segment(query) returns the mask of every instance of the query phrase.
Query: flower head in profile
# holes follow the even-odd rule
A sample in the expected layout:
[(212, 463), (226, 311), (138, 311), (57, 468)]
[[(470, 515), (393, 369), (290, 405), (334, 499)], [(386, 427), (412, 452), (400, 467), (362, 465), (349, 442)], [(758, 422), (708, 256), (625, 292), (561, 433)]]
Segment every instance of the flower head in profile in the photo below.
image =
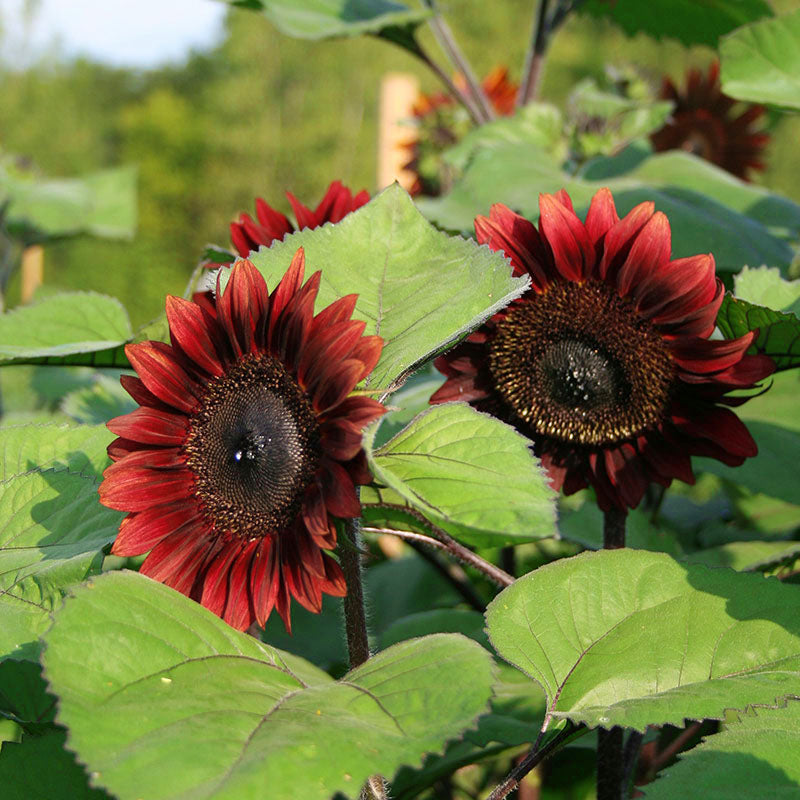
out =
[(322, 593), (344, 596), (345, 584), (339, 564), (326, 552), (336, 545), (334, 518), (353, 518), (361, 514), (355, 486), (371, 481), (361, 444), (361, 428), (384, 413), (384, 407), (372, 398), (352, 394), (356, 384), (371, 372), (383, 348), (380, 336), (362, 336), (366, 324), (351, 319), (357, 296), (345, 296), (313, 315), (321, 275), (318, 271), (303, 284), (304, 256), (302, 248), (271, 295), (260, 272), (248, 260), (235, 264), (227, 287), (216, 302), (195, 303), (168, 296), (167, 309), (171, 344), (151, 341), (127, 346), (126, 353), (139, 377), (123, 376), (123, 385), (141, 407), (107, 424), (118, 437), (108, 448), (113, 464), (106, 469), (100, 489), (101, 503), (128, 512), (111, 551), (124, 557), (149, 552), (140, 571), (193, 598), (238, 629), (264, 624), (274, 607), (290, 629), (290, 598), (313, 612), (320, 612)]
[(768, 134), (758, 129), (758, 121), (765, 112), (764, 106), (741, 104), (723, 93), (719, 78), (719, 63), (715, 62), (710, 66), (707, 77), (698, 69), (689, 70), (685, 91), (679, 90), (669, 78), (664, 78), (660, 95), (664, 99), (671, 100), (675, 105), (670, 121), (650, 136), (656, 151), (683, 149), (709, 161), (743, 180), (748, 180), (748, 170), (763, 170), (765, 166), (761, 156), (770, 138)]
[[(238, 254), (244, 258), (261, 246), (270, 246), (274, 240), (282, 240), (286, 234), (294, 232), (296, 228), (285, 215), (271, 207), (261, 198), (256, 198), (255, 220), (249, 214), (242, 212), (236, 221), (230, 224), (231, 240)], [(336, 223), (368, 202), (371, 196), (364, 190), (355, 195), (338, 180), (331, 183), (319, 204), (313, 211), (298, 200), (291, 192), (285, 192), (293, 211), (297, 222), (297, 229), (316, 228), (328, 222)], [(209, 268), (217, 268), (219, 263), (208, 263)]]
[(671, 234), (667, 217), (644, 202), (620, 220), (610, 192), (605, 188), (595, 195), (584, 223), (577, 217), (567, 192), (541, 196), (539, 228), (501, 204), (493, 206), (489, 217), (477, 217), (475, 224), (478, 241), (509, 256), (515, 275), (529, 274), (532, 288), (435, 363), (448, 380), (431, 398), (432, 403), (463, 400), (502, 419), (530, 438), (555, 487), (569, 494), (592, 485), (602, 509), (636, 507), (651, 481), (668, 486), (674, 478), (694, 482), (690, 456), (709, 456), (735, 467), (758, 451), (746, 427), (729, 408), (744, 401), (727, 395), (734, 390), (747, 389), (774, 371), (769, 357), (746, 355), (755, 333), (727, 341), (710, 339), (724, 293), (711, 254), (671, 260)]

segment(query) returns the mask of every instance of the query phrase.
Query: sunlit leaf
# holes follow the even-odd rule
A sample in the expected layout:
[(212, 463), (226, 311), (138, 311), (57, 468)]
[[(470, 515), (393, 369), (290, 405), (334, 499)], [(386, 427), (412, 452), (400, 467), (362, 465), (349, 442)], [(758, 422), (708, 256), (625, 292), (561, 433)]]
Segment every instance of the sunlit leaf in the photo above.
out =
[(61, 356), (95, 351), (117, 346), (131, 338), (133, 334), (127, 313), (119, 301), (114, 298), (90, 292), (64, 292), (49, 297), (33, 304), (19, 307), (0, 316), (0, 360), (23, 360), (45, 356)]
[(107, 422), (109, 419), (129, 413), (135, 409), (137, 405), (121, 385), (118, 376), (99, 375), (92, 385), (79, 388), (66, 395), (60, 404), (60, 409), (78, 422), (86, 424), (98, 424)]
[(66, 602), (46, 638), (45, 671), (52, 690), (59, 696), (58, 719), (70, 729), (70, 744), (100, 783), (121, 800), (140, 798), (236, 798), (264, 796), (327, 800), (338, 791), (354, 796), (367, 776), (377, 773), (390, 777), (402, 763), (418, 763), (425, 752), (440, 751), (446, 740), (461, 733), (484, 710), (491, 692), (491, 659), (483, 648), (459, 635), (443, 634), (403, 643), (377, 654), (337, 682), (311, 665), (234, 630), (205, 609), (172, 590), (135, 573), (107, 573), (78, 589)]
[(533, 540), (555, 534), (555, 492), (549, 487), (548, 478), (530, 450), (530, 442), (509, 426), (464, 404), (450, 403), (431, 407), (382, 447), (373, 451), (370, 444), (374, 429), (365, 436), (365, 447), (376, 481), (397, 493), (412, 507), (453, 536), (473, 544), (499, 544)]
[(727, 708), (743, 709), (754, 704), (773, 704), (796, 691), (800, 677), (800, 620), (797, 613), (797, 588), (759, 575), (682, 564), (663, 554), (625, 549), (587, 553), (544, 566), (513, 583), (492, 602), (486, 614), (490, 639), (501, 656), (528, 674), (544, 688), (551, 716), (603, 727), (618, 725), (643, 730), (648, 724), (683, 724), (684, 719), (722, 718)]
[(35, 424), (31, 425), (18, 425), (0, 428), (0, 481), (5, 481), (15, 475), (46, 468), (67, 469), (76, 474), (98, 478), (108, 462), (106, 451), (107, 445), (115, 438), (104, 425)]
[(775, 19), (764, 20), (741, 28), (723, 39), (720, 45), (722, 86), (724, 91), (734, 98), (762, 103), (768, 103), (800, 110), (800, 9), (791, 14)]
[(717, 800), (739, 800), (744, 797), (794, 798), (800, 795), (800, 698), (791, 700), (783, 707), (774, 709), (758, 708), (734, 721), (729, 721), (720, 733), (706, 738), (700, 745), (681, 755), (679, 762), (662, 772), (660, 778), (646, 787), (646, 797), (650, 800), (672, 800), (679, 797), (708, 797)]
[(358, 299), (353, 317), (366, 321), (366, 334), (379, 334), (385, 340), (382, 355), (366, 386), (371, 389), (387, 389), (424, 361), (456, 341), (526, 289), (528, 281), (510, 277), (510, 267), (503, 257), (473, 243), (438, 232), (424, 220), (404, 190), (394, 185), (337, 224), (298, 232), (250, 256), (272, 287), (281, 279), (299, 246), (305, 249), (307, 275), (322, 269), (322, 280), (316, 306), (317, 311), (342, 296), (356, 292)]
[(38, 649), (38, 637), (48, 627), (51, 612), (60, 605), (64, 590), (100, 569), (104, 549), (115, 537), (123, 514), (99, 505), (95, 480), (68, 472), (50, 469), (16, 476), (0, 483), (0, 572), (0, 658), (7, 656), (26, 658), (34, 657)]

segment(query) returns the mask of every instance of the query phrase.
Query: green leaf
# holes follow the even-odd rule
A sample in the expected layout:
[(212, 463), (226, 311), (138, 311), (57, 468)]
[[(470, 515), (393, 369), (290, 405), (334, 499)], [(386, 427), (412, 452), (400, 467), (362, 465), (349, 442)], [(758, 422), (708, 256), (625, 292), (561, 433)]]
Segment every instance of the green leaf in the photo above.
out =
[(265, 277), (271, 289), (281, 279), (298, 247), (305, 247), (307, 275), (322, 269), (322, 280), (316, 307), (317, 312), (341, 296), (359, 293), (354, 317), (366, 321), (366, 334), (379, 334), (385, 340), (381, 358), (367, 382), (368, 388), (388, 390), (426, 360), (453, 343), (525, 291), (529, 280), (511, 277), (510, 267), (502, 256), (463, 239), (438, 232), (423, 219), (405, 191), (395, 184), (337, 224), (298, 232), (250, 256)]
[(103, 425), (34, 424), (5, 427), (0, 428), (0, 481), (4, 481), (16, 475), (45, 468), (66, 469), (73, 473), (98, 479), (109, 462), (106, 453), (107, 446), (116, 437)]
[(85, 386), (75, 390), (64, 397), (59, 408), (78, 422), (86, 424), (95, 424), (104, 423), (111, 419), (131, 412), (139, 406), (123, 388), (118, 377), (100, 374), (91, 386)]
[(67, 734), (64, 730), (55, 728), (40, 736), (27, 736), (19, 743), (5, 743), (0, 751), (0, 783), (3, 787), (3, 800), (104, 800), (112, 800), (104, 790), (90, 787), (85, 770), (77, 764), (74, 754), (65, 749)]
[(439, 635), (400, 644), (374, 656), (337, 682), (306, 662), (276, 650), (234, 630), (199, 605), (168, 588), (135, 573), (109, 573), (73, 591), (46, 637), (45, 674), (59, 699), (58, 720), (70, 729), (70, 743), (101, 784), (120, 798), (244, 798), (264, 795), (326, 800), (339, 790), (353, 796), (371, 773), (391, 776), (402, 763), (417, 763), (425, 752), (441, 750), (446, 740), (461, 733), (487, 707), (492, 679), (491, 657), (478, 645), (458, 635)]
[(790, 312), (796, 316), (800, 313), (800, 280), (789, 281), (782, 278), (779, 269), (763, 266), (755, 268), (745, 266), (741, 272), (734, 276), (734, 294), (737, 300), (744, 300), (750, 303)]
[(481, 150), (491, 150), (508, 143), (523, 143), (537, 147), (548, 153), (553, 160), (560, 161), (566, 156), (566, 143), (563, 132), (563, 119), (558, 107), (544, 103), (531, 103), (520, 108), (511, 117), (502, 117), (473, 129), (457, 144), (446, 151), (443, 156), (446, 161), (459, 169), (463, 169), (474, 152)]
[(133, 336), (127, 313), (119, 301), (114, 298), (90, 292), (64, 292), (30, 305), (20, 307), (0, 316), (0, 360), (21, 360), (45, 356), (59, 356), (96, 351), (120, 345)]
[(37, 239), (46, 236), (60, 236), (81, 233), (89, 233), (96, 236), (118, 238), (132, 238), (136, 227), (136, 188), (137, 172), (135, 167), (120, 167), (90, 174), (80, 178), (64, 179), (41, 179), (14, 166), (10, 159), (0, 160), (0, 200), (9, 202), (7, 214), (11, 231), (21, 231), (26, 238)]
[(800, 10), (776, 19), (765, 20), (743, 27), (724, 38), (720, 45), (722, 87), (725, 93), (737, 99), (776, 105), (800, 110)]
[(800, 543), (783, 541), (741, 541), (726, 544), (694, 552), (684, 557), (687, 562), (704, 564), (711, 567), (730, 567), (739, 571), (755, 571), (797, 557), (800, 553)]
[(104, 549), (115, 538), (123, 514), (99, 505), (95, 480), (64, 471), (58, 472), (52, 469), (15, 476), (0, 484), (0, 519), (4, 520), (0, 532), (0, 657), (32, 658), (38, 650), (37, 638), (48, 626), (51, 612), (60, 604), (65, 589), (100, 570)]
[(647, 4), (636, 0), (588, 0), (580, 6), (580, 10), (597, 17), (608, 17), (621, 27), (627, 35), (632, 36), (638, 33), (644, 33), (658, 39), (674, 38), (686, 45), (703, 44), (716, 48), (718, 38), (741, 25), (772, 14), (770, 7), (764, 0), (651, 0)]
[(47, 687), (42, 677), (40, 664), (26, 660), (5, 659), (0, 662), (0, 715), (27, 727), (45, 725), (54, 721), (56, 699), (47, 693)]
[(727, 708), (743, 709), (754, 704), (773, 704), (796, 691), (800, 677), (800, 620), (796, 587), (757, 575), (681, 564), (662, 554), (626, 549), (588, 553), (549, 564), (518, 580), (494, 599), (486, 614), (489, 637), (500, 655), (535, 679), (546, 692), (549, 716), (607, 728), (616, 725), (642, 730), (650, 724), (682, 725), (685, 719), (722, 718)]
[(792, 699), (784, 707), (775, 709), (758, 708), (734, 722), (728, 722), (720, 733), (706, 738), (700, 745), (681, 755), (678, 763), (665, 770), (658, 780), (646, 787), (646, 797), (650, 800), (671, 800), (682, 797), (703, 797), (718, 800), (739, 800), (746, 797), (792, 798), (800, 795), (800, 700)]
[(377, 482), (393, 490), (428, 519), (455, 537), (473, 544), (496, 545), (533, 540), (554, 535), (556, 494), (549, 486), (546, 474), (531, 452), (528, 440), (509, 426), (464, 404), (449, 403), (430, 408), (415, 418), (411, 424), (382, 447), (373, 451), (374, 426), (365, 435), (365, 450)]
[(411, 9), (404, 5), (390, 0), (243, 0), (228, 0), (232, 5), (262, 11), (271, 22), (284, 34), (292, 37), (312, 40), (366, 34), (382, 35), (389, 28), (408, 28), (412, 30), (430, 16), (430, 11)]
[[(663, 154), (638, 162), (632, 171), (605, 178), (610, 159), (603, 159), (604, 171), (595, 176), (591, 161), (582, 175), (572, 176), (561, 170), (545, 152), (527, 145), (506, 144), (487, 151), (477, 152), (450, 193), (442, 198), (418, 200), (418, 207), (431, 219), (450, 230), (471, 230), (476, 214), (488, 214), (492, 203), (502, 202), (532, 221), (538, 219), (538, 196), (540, 192), (552, 193), (565, 188), (570, 195), (579, 216), (584, 217), (592, 197), (602, 187), (611, 188), (619, 215), (624, 215), (640, 202), (650, 201), (669, 218), (672, 235), (673, 259), (712, 251), (719, 270), (736, 272), (746, 263), (767, 263), (787, 269), (793, 258), (793, 249), (782, 237), (788, 226), (796, 234), (800, 226), (800, 209), (788, 200), (777, 199), (754, 187), (750, 191), (733, 178), (723, 179), (712, 170), (695, 164), (701, 160), (686, 154)], [(702, 185), (703, 176), (713, 176), (710, 186), (714, 196), (707, 195)], [(777, 231), (772, 230), (771, 209), (778, 208)], [(723, 188), (732, 182), (733, 191), (726, 194)]]

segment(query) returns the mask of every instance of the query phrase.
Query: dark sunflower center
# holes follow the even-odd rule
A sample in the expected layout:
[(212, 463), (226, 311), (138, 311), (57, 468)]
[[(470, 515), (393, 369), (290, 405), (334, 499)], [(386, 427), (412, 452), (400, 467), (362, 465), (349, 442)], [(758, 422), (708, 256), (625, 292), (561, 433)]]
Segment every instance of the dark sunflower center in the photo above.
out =
[(320, 453), (319, 433), (316, 417), (306, 396), (280, 363), (269, 356), (250, 356), (237, 363), (230, 371), (210, 384), (200, 409), (194, 416), (186, 445), (187, 463), (194, 474), (197, 495), (205, 512), (216, 529), (246, 538), (262, 536), (287, 526), (297, 515), (302, 505), (303, 493), (315, 473)]
[(490, 369), (498, 392), (512, 412), (537, 434), (581, 445), (603, 445), (629, 438), (660, 421), (667, 405), (674, 377), (674, 364), (660, 334), (608, 285), (598, 282), (575, 283), (563, 281), (552, 284), (544, 293), (514, 307), (499, 327), (490, 349)]

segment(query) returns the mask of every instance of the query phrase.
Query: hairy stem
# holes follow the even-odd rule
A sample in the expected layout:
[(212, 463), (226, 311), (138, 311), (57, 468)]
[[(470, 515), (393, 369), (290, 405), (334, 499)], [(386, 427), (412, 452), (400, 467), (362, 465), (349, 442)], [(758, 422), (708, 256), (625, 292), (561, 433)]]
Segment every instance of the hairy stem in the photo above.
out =
[[(459, 543), (443, 530), (439, 528), (415, 509), (403, 505), (387, 503), (380, 503), (376, 504), (365, 504), (365, 507), (372, 507), (400, 511), (414, 518), (427, 528), (433, 537), (441, 543), (448, 553), (463, 563), (474, 567), (499, 586), (505, 587), (514, 582), (514, 578), (506, 572), (495, 565), (483, 559), (475, 553)], [(397, 531), (396, 535), (403, 536), (403, 532)]]
[(435, 0), (423, 0), (424, 4), (433, 12), (429, 24), (439, 44), (450, 60), (456, 70), (465, 78), (470, 95), (481, 118), (481, 122), (486, 122), (495, 118), (496, 116), (482, 87), (478, 81), (470, 64), (456, 42), (451, 30), (437, 9)]
[(531, 42), (527, 52), (523, 76), (523, 81), (518, 94), (517, 101), (518, 106), (525, 105), (536, 98), (541, 77), (548, 37), (548, 27), (547, 16), (549, 0), (539, 0), (539, 5), (532, 32)]
[(482, 125), (484, 121), (478, 109), (475, 105), (471, 97), (462, 92), (436, 62), (424, 51), (420, 48), (418, 56), (431, 70), (443, 84), (449, 93), (459, 101), (465, 108), (472, 122), (477, 126)]
[(340, 562), (346, 583), (347, 591), (344, 600), (345, 625), (350, 668), (353, 669), (368, 660), (370, 654), (369, 648), (362, 580), (362, 569), (360, 559), (360, 519), (345, 520), (345, 539), (339, 547)]
[[(608, 730), (598, 729), (597, 782), (597, 800), (620, 800), (625, 796), (627, 785), (625, 778), (623, 751), (623, 728), (615, 727)], [(604, 512), (603, 545), (604, 549), (619, 549), (625, 547), (625, 531), (627, 515), (627, 509), (612, 508)]]
[(527, 756), (518, 764), (514, 767), (504, 781), (495, 788), (486, 800), (503, 800), (513, 791), (518, 788), (520, 783), (526, 775), (551, 754), (557, 750), (578, 731), (579, 727), (570, 721), (568, 721), (565, 728), (548, 742), (544, 747), (540, 748), (539, 745), (544, 731), (542, 731)]

